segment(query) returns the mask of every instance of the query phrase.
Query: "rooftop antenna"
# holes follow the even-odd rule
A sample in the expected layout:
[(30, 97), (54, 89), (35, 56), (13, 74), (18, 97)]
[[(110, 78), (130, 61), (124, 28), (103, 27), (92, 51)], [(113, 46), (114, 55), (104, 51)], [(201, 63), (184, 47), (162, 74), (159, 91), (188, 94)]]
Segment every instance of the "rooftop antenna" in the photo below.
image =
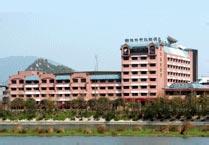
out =
[(95, 55), (95, 71), (98, 71), (98, 66), (99, 68), (98, 61), (98, 55)]

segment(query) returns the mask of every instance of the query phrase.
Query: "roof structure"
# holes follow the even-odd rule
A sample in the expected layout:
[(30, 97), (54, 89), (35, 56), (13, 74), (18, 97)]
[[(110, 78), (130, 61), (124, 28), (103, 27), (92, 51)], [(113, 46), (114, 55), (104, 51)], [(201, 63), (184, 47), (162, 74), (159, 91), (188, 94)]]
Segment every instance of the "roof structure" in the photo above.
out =
[(168, 89), (207, 89), (207, 87), (196, 82), (192, 83), (175, 83), (169, 86)]
[(68, 74), (64, 75), (56, 75), (55, 79), (58, 80), (70, 80), (70, 75), (66, 75)]
[(95, 75), (91, 75), (90, 78), (92, 80), (120, 80), (121, 79), (121, 75), (117, 74), (93, 74)]
[(25, 79), (27, 81), (38, 81), (39, 79), (39, 77), (35, 75), (31, 75), (33, 76), (26, 76)]

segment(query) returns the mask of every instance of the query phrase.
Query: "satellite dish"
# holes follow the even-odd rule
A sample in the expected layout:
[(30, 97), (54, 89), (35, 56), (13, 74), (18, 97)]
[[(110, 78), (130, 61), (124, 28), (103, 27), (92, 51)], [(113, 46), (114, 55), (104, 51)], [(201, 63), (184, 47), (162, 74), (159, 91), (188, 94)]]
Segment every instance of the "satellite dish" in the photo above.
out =
[(177, 43), (177, 40), (174, 38), (170, 36), (168, 36), (167, 39), (170, 44)]

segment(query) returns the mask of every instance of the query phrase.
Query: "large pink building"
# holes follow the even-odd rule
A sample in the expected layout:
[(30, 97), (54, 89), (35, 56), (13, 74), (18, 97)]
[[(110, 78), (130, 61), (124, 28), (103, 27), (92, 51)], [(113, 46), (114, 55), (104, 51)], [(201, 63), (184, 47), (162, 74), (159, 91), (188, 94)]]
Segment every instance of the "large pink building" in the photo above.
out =
[(159, 37), (147, 38), (125, 39), (125, 44), (121, 46), (121, 72), (115, 72), (75, 72), (67, 74), (52, 74), (35, 71), (26, 71), (18, 72), (18, 74), (11, 76), (8, 84), (10, 101), (18, 97), (26, 99), (31, 97), (38, 101), (45, 99), (50, 99), (62, 104), (66, 101), (68, 101), (78, 97), (82, 97), (87, 100), (93, 98), (101, 97), (101, 96), (113, 99), (120, 97), (132, 101), (142, 101), (152, 99), (160, 96), (164, 96), (164, 88), (174, 83), (187, 83), (196, 81), (197, 77), (197, 50), (191, 49), (184, 49), (176, 44), (176, 40), (170, 37), (168, 37), (167, 41), (162, 41)]

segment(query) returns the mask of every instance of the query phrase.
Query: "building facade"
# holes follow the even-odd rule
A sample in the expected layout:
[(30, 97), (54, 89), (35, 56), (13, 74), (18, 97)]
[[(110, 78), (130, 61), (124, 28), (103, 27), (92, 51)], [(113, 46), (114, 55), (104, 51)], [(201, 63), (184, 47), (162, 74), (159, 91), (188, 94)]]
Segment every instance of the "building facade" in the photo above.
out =
[(33, 98), (37, 101), (40, 101), (44, 99), (49, 99), (55, 101), (59, 103), (64, 103), (65, 101), (69, 101), (75, 98), (82, 97), (86, 100), (99, 97), (109, 97), (110, 99), (114, 99), (117, 97), (121, 97), (121, 77), (120, 72), (76, 72), (68, 74), (52, 74), (36, 71), (22, 71), (17, 74), (10, 77), (8, 86), (9, 95), (11, 100), (17, 98), (21, 98), (25, 99), (29, 98)]
[(197, 50), (191, 49), (183, 49), (182, 46), (176, 44), (176, 40), (170, 37), (168, 37), (166, 41), (163, 41), (159, 38), (156, 37), (154, 38), (125, 39), (126, 43), (121, 47), (121, 52), (122, 68), (121, 72), (122, 96), (127, 99), (131, 99), (142, 100), (151, 99), (155, 98), (159, 96), (164, 96), (165, 94), (164, 88), (174, 83), (187, 83), (196, 81), (198, 72), (197, 68), (198, 60), (198, 54)]
[(176, 40), (168, 36), (167, 41), (163, 41), (159, 38), (153, 38), (126, 39), (124, 44), (121, 47), (121, 71), (117, 72), (99, 72), (101, 71), (94, 72), (75, 72), (67, 74), (52, 74), (35, 71), (23, 71), (10, 77), (8, 82), (8, 86), (10, 101), (18, 97), (26, 99), (31, 97), (38, 101), (45, 99), (50, 99), (62, 103), (71, 100), (75, 98), (82, 97), (86, 100), (99, 97), (106, 97), (113, 99), (120, 97), (130, 101), (143, 101), (153, 99), (165, 95), (165, 88), (174, 83), (187, 83), (196, 81), (198, 72), (197, 70), (198, 58), (198, 54), (197, 50), (191, 49), (186, 49), (181, 46), (177, 45)]

